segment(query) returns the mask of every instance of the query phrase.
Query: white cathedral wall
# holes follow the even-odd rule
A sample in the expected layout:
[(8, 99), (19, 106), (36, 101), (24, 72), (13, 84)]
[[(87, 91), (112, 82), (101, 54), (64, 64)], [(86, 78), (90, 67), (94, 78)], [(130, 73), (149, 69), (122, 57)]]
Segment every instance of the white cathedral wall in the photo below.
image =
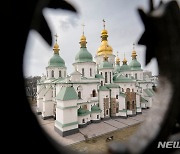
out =
[[(102, 71), (102, 74), (104, 78), (104, 82), (102, 83), (106, 84), (113, 83), (113, 69), (100, 69), (99, 72), (100, 75)], [(107, 72), (107, 83), (105, 83), (105, 72)], [(110, 80), (110, 71), (111, 73), (111, 83)]]
[(74, 129), (78, 128), (78, 124), (73, 125), (64, 127), (59, 126), (57, 122), (55, 122), (55, 127), (61, 130), (62, 132)]
[(49, 84), (46, 89), (47, 90), (48, 89), (44, 95), (43, 100), (43, 104), (42, 102), (43, 106), (43, 110), (42, 115), (44, 117), (52, 116), (53, 115), (54, 103), (52, 100), (52, 94), (53, 92), (52, 87), (51, 89)]
[(138, 94), (136, 94), (136, 112), (141, 113), (142, 112), (141, 108), (140, 99), (140, 95)]
[(71, 75), (70, 79), (72, 83), (73, 82), (81, 82), (81, 75)]
[(136, 73), (137, 75), (137, 79), (139, 80), (143, 80), (143, 71), (142, 70), (140, 71), (131, 71), (131, 74), (136, 80), (135, 75)]
[[(82, 62), (84, 63), (75, 63), (73, 64), (75, 68), (75, 70), (76, 70), (82, 74), (82, 70), (84, 67), (84, 77), (90, 78), (94, 78), (96, 73), (96, 66), (95, 62), (84, 62), (86, 63)], [(92, 71), (91, 70), (92, 74), (90, 77), (90, 68)]]
[(127, 77), (131, 78), (132, 74), (131, 76), (131, 71), (124, 71), (119, 73), (125, 76), (127, 75)]
[(119, 114), (118, 112), (117, 116), (121, 116), (126, 117), (127, 116), (126, 107), (125, 97), (119, 96)]
[[(102, 119), (103, 117), (104, 119), (104, 98), (110, 98), (109, 97), (109, 93), (110, 95), (109, 91), (99, 91), (99, 106), (102, 111), (100, 114)], [(110, 103), (109, 106), (110, 108)], [(106, 96), (107, 96), (108, 97), (106, 97)]]
[(70, 100), (66, 101), (56, 100), (58, 108), (59, 107), (63, 107), (61, 108), (66, 107), (72, 107), (77, 106), (77, 100)]
[(47, 78), (48, 79), (52, 78), (52, 69), (54, 72), (54, 78), (59, 78), (60, 76), (59, 75), (59, 71), (61, 71), (61, 76), (62, 78), (66, 77), (66, 68), (64, 67), (46, 67), (46, 72), (47, 70), (46, 74)]
[[(78, 116), (78, 124), (85, 124), (91, 120), (90, 114), (83, 116)], [(85, 123), (83, 123), (83, 118), (85, 121)]]
[(64, 109), (63, 112), (63, 124), (75, 122), (79, 121), (78, 120), (77, 116), (78, 118), (77, 113), (77, 108), (71, 108), (67, 109)]
[[(79, 89), (78, 91), (78, 87), (81, 87), (82, 90), (80, 90), (81, 92), (81, 97), (85, 102), (88, 101), (90, 102), (92, 98), (95, 100), (95, 99), (98, 100), (97, 87), (97, 83), (94, 83), (90, 84), (73, 84), (73, 86), (77, 93), (78, 93)], [(96, 90), (97, 97), (92, 97), (91, 96), (93, 90)]]
[[(77, 116), (77, 107), (73, 108), (69, 108), (63, 109), (63, 108), (58, 106), (59, 105), (59, 101), (57, 106), (56, 109), (56, 120), (62, 124), (66, 124), (74, 122), (77, 122), (78, 121)], [(66, 103), (65, 101), (64, 104)]]
[[(98, 65), (102, 62), (104, 61), (104, 55), (97, 56), (96, 54), (95, 59), (97, 65)], [(115, 58), (115, 55), (107, 55), (108, 57), (108, 61), (113, 64), (114, 67)]]
[(148, 101), (147, 106), (147, 107), (151, 108), (149, 107), (152, 107), (152, 97), (146, 97)]
[(119, 88), (111, 88), (111, 98), (116, 98), (116, 96), (117, 94), (119, 98), (119, 94), (120, 90)]
[[(125, 93), (127, 88), (129, 88), (132, 93), (132, 89), (133, 89), (135, 93), (136, 91), (136, 83), (134, 82), (126, 83), (128, 82), (125, 82), (121, 83), (117, 83), (120, 87), (120, 91), (122, 92)], [(123, 87), (124, 91), (124, 92), (122, 90)]]
[(144, 82), (142, 83), (141, 81), (140, 86), (141, 87), (143, 88), (141, 89), (147, 89), (148, 88), (152, 89), (153, 84), (150, 82)]
[(143, 109), (147, 108), (147, 103), (143, 102), (141, 102), (141, 108)]
[(37, 106), (36, 110), (37, 112), (41, 112), (42, 114), (43, 108), (43, 98), (38, 98), (37, 101)]
[(52, 101), (43, 101), (43, 108), (42, 117), (46, 117), (53, 116), (54, 115), (53, 111), (54, 107), (54, 102)]
[[(91, 120), (100, 120), (101, 119), (100, 112), (98, 113), (94, 112), (96, 113), (91, 113)], [(99, 115), (99, 119), (97, 119), (97, 115)]]
[(125, 98), (121, 96), (119, 98), (119, 110), (126, 110), (126, 107)]

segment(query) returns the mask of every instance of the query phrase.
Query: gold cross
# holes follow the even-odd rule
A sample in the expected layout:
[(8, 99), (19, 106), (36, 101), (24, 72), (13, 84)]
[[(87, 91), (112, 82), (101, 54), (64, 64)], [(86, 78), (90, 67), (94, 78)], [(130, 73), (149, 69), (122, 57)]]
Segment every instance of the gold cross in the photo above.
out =
[(103, 26), (105, 30), (105, 20), (103, 18)]
[(54, 35), (56, 38), (56, 44), (57, 42), (57, 38), (58, 36), (56, 32), (56, 35)]
[(118, 56), (118, 50), (117, 52), (117, 58)]

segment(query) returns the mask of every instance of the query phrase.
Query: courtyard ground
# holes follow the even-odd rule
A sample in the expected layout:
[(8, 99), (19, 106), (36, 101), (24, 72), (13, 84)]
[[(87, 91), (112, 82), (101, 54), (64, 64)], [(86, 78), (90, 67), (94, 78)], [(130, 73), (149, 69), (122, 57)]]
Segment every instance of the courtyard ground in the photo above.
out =
[[(54, 131), (54, 118), (45, 120), (42, 119), (41, 115), (37, 115), (37, 118), (39, 122), (41, 127), (53, 138), (59, 143), (65, 146), (70, 147), (74, 150), (82, 151), (84, 153), (94, 153), (93, 150), (94, 150), (99, 153), (105, 153), (106, 149), (106, 145), (111, 142), (106, 142), (106, 138), (112, 136), (113, 136), (113, 141), (126, 141), (130, 136), (134, 134), (137, 129), (143, 122), (145, 120), (148, 113), (149, 109), (147, 110), (142, 110), (142, 114), (137, 115), (133, 117), (129, 117), (126, 119), (119, 118), (106, 120), (99, 123), (93, 123), (84, 128), (80, 128), (78, 133), (64, 137), (60, 136), (57, 132)], [(36, 114), (36, 104), (31, 107), (35, 114)], [(88, 139), (88, 142), (85, 142), (85, 135)]]
[[(107, 147), (111, 142), (115, 142), (118, 141), (123, 142), (127, 141), (130, 137), (132, 135), (133, 135), (141, 124), (134, 124), (136, 125), (129, 126), (125, 128), (108, 133), (91, 139), (87, 141), (84, 141), (67, 146), (68, 148), (69, 146), (72, 150), (84, 153), (89, 153), (87, 154), (96, 153), (103, 153), (103, 154), (107, 152)], [(113, 141), (111, 141), (107, 142), (106, 139), (111, 136), (113, 136)]]

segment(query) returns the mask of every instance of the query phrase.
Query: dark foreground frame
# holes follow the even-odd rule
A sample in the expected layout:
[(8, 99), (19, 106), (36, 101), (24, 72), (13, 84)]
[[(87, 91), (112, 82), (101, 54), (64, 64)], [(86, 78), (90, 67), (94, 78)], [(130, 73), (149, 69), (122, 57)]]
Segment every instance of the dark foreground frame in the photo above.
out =
[[(28, 0), (20, 2), (20, 1), (15, 0), (13, 1), (6, 1), (5, 4), (1, 5), (2, 17), (2, 31), (6, 30), (8, 25), (12, 25), (12, 31), (8, 29), (6, 34), (1, 37), (5, 40), (4, 47), (5, 60), (12, 66), (3, 68), (6, 68), (2, 71), (6, 74), (3, 81), (7, 81), (3, 90), (8, 94), (6, 101), (2, 105), (2, 110), (5, 110), (3, 127), (5, 130), (0, 133), (7, 133), (2, 140), (9, 147), (5, 149), (7, 154), (11, 150), (15, 153), (57, 153), (72, 153), (56, 142), (52, 138), (48, 136), (44, 130), (40, 128), (39, 124), (35, 116), (32, 112), (30, 105), (26, 97), (24, 86), (23, 69), (23, 58), (27, 37), (30, 29), (33, 29), (40, 33), (50, 46), (52, 42), (51, 33), (45, 20), (42, 14), (42, 9), (46, 7), (53, 8), (60, 8), (70, 10), (76, 12), (73, 6), (64, 1), (58, 0)], [(178, 4), (174, 1), (163, 4), (154, 10), (152, 1), (150, 0), (150, 11), (146, 14), (141, 10), (138, 11), (145, 26), (145, 32), (140, 40), (140, 44), (146, 45), (147, 49), (146, 54), (146, 62), (148, 63), (153, 57), (157, 58), (160, 75), (160, 85), (157, 93), (155, 105), (152, 109), (149, 117), (134, 137), (131, 138), (126, 144), (114, 143), (109, 146), (109, 153), (152, 153), (162, 151), (160, 152), (168, 153), (173, 152), (174, 149), (157, 149), (157, 145), (158, 141), (165, 141), (169, 139), (170, 135), (179, 131), (180, 107), (179, 99), (180, 100), (179, 90), (180, 84), (180, 51), (180, 16)], [(13, 41), (9, 41), (10, 35)], [(10, 57), (9, 50), (12, 49)]]

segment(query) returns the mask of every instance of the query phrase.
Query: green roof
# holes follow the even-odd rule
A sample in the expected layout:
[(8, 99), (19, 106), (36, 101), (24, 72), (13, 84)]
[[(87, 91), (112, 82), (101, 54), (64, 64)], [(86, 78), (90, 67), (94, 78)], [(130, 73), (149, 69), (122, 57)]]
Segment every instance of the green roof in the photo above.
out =
[(114, 70), (114, 72), (119, 73), (120, 71), (120, 65), (118, 64), (116, 64)]
[(57, 96), (56, 99), (64, 101), (70, 100), (74, 100), (78, 99), (77, 93), (76, 92), (74, 88), (75, 87), (62, 87)]
[(54, 52), (54, 54), (50, 59), (48, 63), (48, 66), (59, 67), (65, 67), (65, 63), (63, 59), (58, 55), (60, 54), (55, 54)]
[(109, 89), (105, 86), (100, 86), (99, 89), (101, 91), (109, 91)]
[(93, 60), (91, 53), (90, 54), (86, 47), (81, 47), (79, 52), (77, 54), (75, 58), (75, 62), (92, 62), (92, 58)]
[(84, 116), (90, 114), (90, 111), (82, 108), (80, 107), (78, 110), (78, 116)]
[(112, 84), (106, 84), (105, 86), (108, 88), (119, 88), (121, 86), (114, 84), (110, 83)]
[(146, 99), (141, 96), (140, 98), (140, 102), (148, 102)]
[(113, 64), (107, 61), (103, 61), (99, 66), (99, 69), (113, 69)]
[(102, 110), (96, 105), (95, 105), (91, 107), (91, 112), (101, 112)]
[(100, 74), (96, 74), (95, 77), (96, 78), (105, 78)]
[(130, 65), (124, 64), (120, 67), (120, 72), (130, 71), (132, 69), (128, 66)]
[(126, 96), (126, 94), (121, 92), (120, 93), (119, 95), (125, 98)]
[(115, 80), (113, 81), (119, 83), (126, 82), (124, 83), (131, 82), (136, 82), (134, 80), (125, 76), (121, 74), (120, 74), (113, 78)]
[(141, 68), (141, 64), (138, 62), (136, 58), (134, 60), (133, 58), (129, 65), (132, 71), (136, 71), (143, 70)]
[(143, 91), (150, 97), (152, 97), (154, 94), (148, 89), (144, 89)]

